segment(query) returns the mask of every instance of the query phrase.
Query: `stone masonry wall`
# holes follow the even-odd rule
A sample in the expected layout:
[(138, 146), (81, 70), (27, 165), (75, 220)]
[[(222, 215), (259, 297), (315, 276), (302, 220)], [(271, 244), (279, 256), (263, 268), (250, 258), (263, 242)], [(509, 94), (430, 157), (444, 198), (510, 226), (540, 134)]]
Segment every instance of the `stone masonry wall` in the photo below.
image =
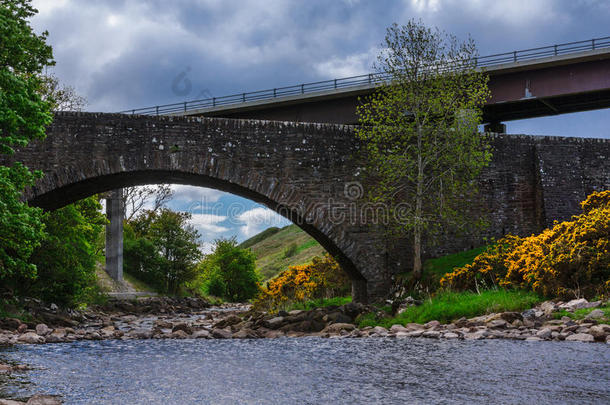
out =
[[(410, 254), (404, 245), (388, 244), (381, 227), (371, 225), (359, 215), (352, 215), (362, 202), (361, 172), (364, 165), (352, 127), (343, 125), (201, 118), (136, 116), (95, 113), (58, 113), (48, 130), (47, 140), (33, 142), (10, 159), (22, 161), (31, 168), (42, 170), (46, 174), (26, 195), (32, 203), (48, 209), (54, 209), (92, 194), (137, 184), (178, 183), (210, 187), (234, 193), (261, 203), (287, 217), (315, 238), (331, 253), (335, 255), (354, 281), (354, 297), (362, 301), (381, 297), (388, 291), (391, 275), (409, 267)], [(480, 178), (480, 214), (488, 218), (491, 225), (484, 233), (456, 236), (448, 232), (444, 241), (436, 248), (427, 250), (428, 256), (458, 251), (482, 244), (484, 237), (498, 237), (506, 233), (525, 235), (537, 232), (556, 219), (565, 219), (578, 212), (578, 203), (591, 191), (610, 187), (610, 141), (593, 139), (499, 135), (492, 137), (494, 153), (492, 162)]]

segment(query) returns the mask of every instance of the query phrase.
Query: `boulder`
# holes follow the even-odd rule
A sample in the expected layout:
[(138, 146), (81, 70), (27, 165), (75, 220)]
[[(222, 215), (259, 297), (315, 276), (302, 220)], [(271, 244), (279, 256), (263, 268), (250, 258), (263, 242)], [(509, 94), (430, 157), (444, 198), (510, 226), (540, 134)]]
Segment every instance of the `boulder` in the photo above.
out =
[(0, 405), (23, 405), (26, 403), (22, 402), (8, 399), (0, 399)]
[(604, 317), (605, 315), (604, 311), (600, 309), (595, 309), (589, 313), (586, 317), (588, 319), (598, 319)]
[(395, 324), (390, 328), (390, 332), (395, 334), (399, 332), (407, 333), (411, 330), (399, 324)]
[(189, 334), (188, 334), (183, 330), (180, 329), (172, 332), (169, 337), (173, 339), (185, 339), (189, 338)]
[(568, 341), (588, 342), (592, 342), (595, 340), (593, 335), (584, 333), (577, 333), (566, 337), (565, 340)]
[(26, 405), (61, 405), (62, 401), (58, 398), (55, 396), (49, 395), (45, 395), (37, 394), (30, 398), (26, 403)]
[(601, 325), (596, 325), (592, 326), (589, 330), (589, 334), (591, 334), (595, 339), (596, 340), (600, 341), (604, 341), (606, 336), (610, 334), (610, 325), (600, 324)]
[(507, 321), (503, 319), (494, 319), (486, 323), (489, 328), (506, 328), (507, 326)]
[(563, 304), (559, 305), (559, 308), (562, 309), (569, 311), (573, 311), (577, 309), (588, 308), (589, 303), (586, 299), (582, 298), (580, 299), (575, 299)]
[(51, 329), (45, 324), (41, 323), (41, 324), (36, 325), (35, 329), (37, 334), (41, 336), (45, 336), (51, 332)]
[(19, 336), (18, 341), (22, 343), (32, 344), (36, 344), (45, 343), (45, 338), (41, 336), (40, 336), (34, 332), (27, 332)]
[(348, 323), (335, 323), (328, 326), (321, 331), (324, 333), (339, 333), (342, 331), (352, 331), (356, 329), (356, 326), (352, 324)]
[(192, 334), (192, 329), (187, 323), (183, 322), (178, 322), (180, 323), (173, 324), (172, 328), (172, 332), (175, 332), (181, 330), (185, 332), (188, 335)]
[(191, 336), (191, 338), (197, 339), (206, 338), (206, 339), (211, 337), (210, 332), (204, 329), (200, 330), (198, 330), (193, 332)]
[(441, 332), (432, 330), (428, 330), (428, 331), (423, 332), (422, 337), (431, 338), (438, 338), (441, 336)]
[(376, 326), (372, 329), (372, 333), (374, 333), (380, 336), (384, 337), (388, 335), (388, 330), (385, 328), (380, 326)]
[(152, 338), (153, 332), (149, 329), (140, 328), (129, 331), (127, 334), (128, 337), (138, 339), (148, 339)]
[(446, 339), (458, 339), (459, 337), (460, 336), (456, 333), (450, 332), (446, 333), (442, 336), (442, 337)]
[(250, 339), (257, 338), (257, 335), (251, 330), (246, 328), (238, 331), (231, 336), (235, 339)]
[(523, 320), (523, 316), (518, 312), (504, 312), (500, 314), (501, 319), (502, 319), (509, 323), (513, 323), (515, 321), (521, 321)]
[(432, 320), (424, 324), (424, 327), (427, 329), (436, 328), (434, 327), (440, 326), (440, 322), (436, 320)]
[(243, 321), (244, 320), (240, 317), (236, 315), (230, 315), (213, 325), (213, 328), (222, 329), (223, 329), (229, 326), (235, 325)]
[(543, 328), (536, 333), (536, 336), (542, 339), (548, 339), (551, 337), (552, 331), (550, 328)]
[(212, 329), (211, 334), (213, 338), (222, 339), (230, 339), (232, 338), (232, 334), (229, 330), (225, 329), (216, 328)]
[(284, 325), (285, 321), (284, 317), (280, 316), (279, 316), (272, 318), (264, 322), (265, 326), (270, 329), (278, 329)]

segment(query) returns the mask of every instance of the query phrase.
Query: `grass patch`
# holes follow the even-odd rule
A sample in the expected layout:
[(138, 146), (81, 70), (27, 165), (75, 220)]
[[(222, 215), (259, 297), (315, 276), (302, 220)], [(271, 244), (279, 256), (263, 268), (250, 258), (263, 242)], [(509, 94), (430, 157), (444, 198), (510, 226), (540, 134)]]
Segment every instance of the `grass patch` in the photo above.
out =
[(157, 292), (154, 288), (150, 286), (146, 283), (136, 278), (132, 275), (128, 273), (124, 272), (123, 275), (124, 280), (127, 282), (134, 288), (139, 292)]
[(458, 267), (462, 267), (473, 262), (476, 257), (487, 249), (488, 246), (482, 246), (470, 250), (431, 259), (426, 260), (423, 265), (423, 275), (428, 285), (433, 285), (438, 286), (440, 279), (447, 273), (452, 271)]
[(554, 318), (559, 319), (565, 316), (569, 317), (573, 319), (583, 319), (591, 312), (596, 309), (601, 309), (604, 313), (604, 317), (606, 320), (610, 320), (610, 304), (606, 304), (605, 306), (601, 306), (597, 308), (589, 308), (579, 309), (571, 312), (564, 310), (559, 311), (553, 314)]
[(359, 318), (359, 327), (372, 326), (380, 326), (389, 327), (395, 324), (424, 323), (435, 320), (445, 323), (464, 317), (468, 318), (495, 312), (512, 311), (522, 311), (532, 307), (543, 300), (534, 292), (498, 290), (488, 290), (479, 294), (468, 292), (444, 292), (424, 301), (423, 305), (410, 307), (403, 313), (394, 318), (376, 318), (374, 314), (365, 314)]
[(350, 303), (352, 300), (351, 296), (346, 297), (342, 297), (324, 298), (316, 299), (308, 301), (301, 303), (295, 303), (290, 306), (286, 311), (295, 310), (312, 310), (317, 308), (333, 306), (341, 306)]

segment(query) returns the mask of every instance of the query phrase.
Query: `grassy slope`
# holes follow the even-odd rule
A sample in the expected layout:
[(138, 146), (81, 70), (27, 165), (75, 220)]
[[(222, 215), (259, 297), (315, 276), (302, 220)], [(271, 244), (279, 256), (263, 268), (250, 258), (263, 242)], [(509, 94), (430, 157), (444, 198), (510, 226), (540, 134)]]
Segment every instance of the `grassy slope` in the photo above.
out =
[[(257, 258), (256, 265), (264, 280), (270, 279), (290, 266), (304, 264), (310, 262), (313, 257), (322, 255), (326, 252), (315, 240), (295, 225), (290, 225), (277, 231), (266, 232), (270, 235), (261, 239), (260, 234), (243, 242), (240, 247), (249, 247), (255, 254)], [(288, 247), (294, 243), (296, 246), (296, 252), (289, 257), (286, 257), (285, 252)]]

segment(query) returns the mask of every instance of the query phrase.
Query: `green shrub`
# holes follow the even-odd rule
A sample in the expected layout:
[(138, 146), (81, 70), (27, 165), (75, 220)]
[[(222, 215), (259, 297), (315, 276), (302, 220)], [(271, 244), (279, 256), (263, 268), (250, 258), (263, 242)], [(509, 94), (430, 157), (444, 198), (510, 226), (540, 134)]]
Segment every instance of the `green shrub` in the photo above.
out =
[(293, 256), (297, 253), (298, 248), (297, 244), (293, 242), (293, 243), (288, 246), (284, 251), (284, 258), (289, 258)]

